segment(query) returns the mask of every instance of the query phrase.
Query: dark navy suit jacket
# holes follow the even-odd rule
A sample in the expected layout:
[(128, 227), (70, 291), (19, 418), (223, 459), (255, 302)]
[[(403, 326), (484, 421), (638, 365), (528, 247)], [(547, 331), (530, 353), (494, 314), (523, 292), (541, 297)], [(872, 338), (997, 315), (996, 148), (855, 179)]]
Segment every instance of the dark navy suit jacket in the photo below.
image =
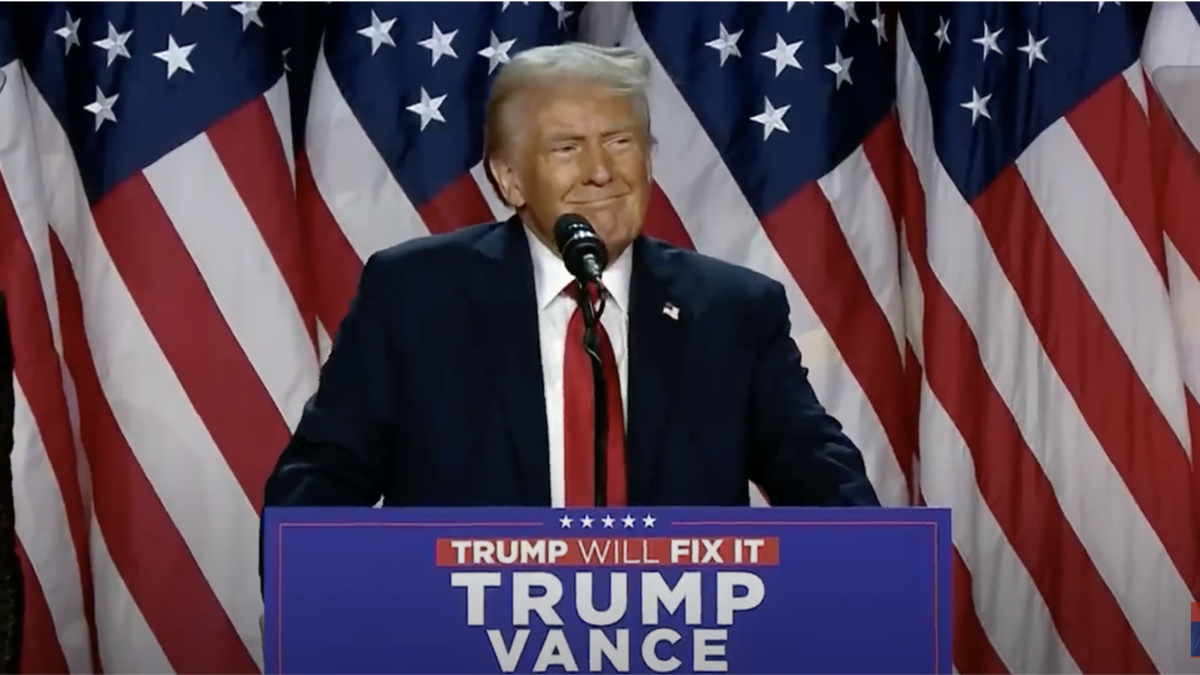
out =
[[(265, 486), (265, 506), (373, 505), (382, 497), (387, 506), (461, 506), (506, 505), (550, 506), (549, 456), (532, 260), (522, 225), (516, 219), (411, 241), (374, 254), (365, 265), (357, 294), (297, 429)], [(789, 330), (789, 307), (781, 284), (751, 271), (643, 237), (633, 243), (628, 348), (627, 486), (630, 505), (747, 505), (751, 480), (760, 486), (774, 505), (878, 505), (860, 453), (816, 399)], [(663, 312), (669, 302), (679, 310), (676, 319)]]

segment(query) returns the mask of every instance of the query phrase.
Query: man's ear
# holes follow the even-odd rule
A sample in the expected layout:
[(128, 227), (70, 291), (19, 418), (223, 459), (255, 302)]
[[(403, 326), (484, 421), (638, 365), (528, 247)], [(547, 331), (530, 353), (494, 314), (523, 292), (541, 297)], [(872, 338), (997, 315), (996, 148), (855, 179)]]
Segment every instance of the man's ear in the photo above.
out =
[(521, 188), (519, 179), (515, 170), (509, 162), (502, 158), (494, 156), (488, 159), (488, 168), (497, 188), (506, 204), (515, 210), (524, 206), (526, 201)]

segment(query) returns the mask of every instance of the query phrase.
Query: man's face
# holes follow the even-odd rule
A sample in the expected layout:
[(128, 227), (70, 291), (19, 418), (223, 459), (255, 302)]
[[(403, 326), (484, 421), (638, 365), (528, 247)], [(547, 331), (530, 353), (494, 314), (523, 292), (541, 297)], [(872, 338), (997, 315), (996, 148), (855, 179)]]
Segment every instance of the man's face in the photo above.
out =
[(607, 246), (611, 260), (621, 254), (641, 231), (650, 193), (649, 141), (642, 121), (635, 114), (632, 101), (596, 84), (563, 84), (525, 94), (513, 107), (514, 133), (504, 157), (492, 167), (510, 203), (524, 213), (527, 223), (554, 249), (552, 229), (557, 218), (566, 213), (577, 213), (588, 219)]

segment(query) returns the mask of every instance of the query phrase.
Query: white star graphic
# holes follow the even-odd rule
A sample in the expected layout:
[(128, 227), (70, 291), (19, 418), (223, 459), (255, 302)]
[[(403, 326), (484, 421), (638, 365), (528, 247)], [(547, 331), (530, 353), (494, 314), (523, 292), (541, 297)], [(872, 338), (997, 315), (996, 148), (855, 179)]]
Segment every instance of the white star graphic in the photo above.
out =
[(107, 53), (107, 66), (111, 66), (118, 56), (122, 56), (126, 58), (130, 58), (130, 53), (127, 48), (126, 44), (133, 32), (133, 29), (124, 33), (118, 33), (111, 21), (108, 25), (107, 37), (101, 40), (94, 42), (95, 46), (105, 50)]
[(291, 48), (286, 48), (282, 50), (281, 60), (283, 64), (283, 68), (285, 72), (290, 72), (291, 70), (288, 60)]
[(1003, 53), (999, 47), (997, 42), (999, 35), (1004, 31), (1003, 27), (993, 32), (989, 32), (987, 23), (984, 21), (983, 36), (972, 40), (973, 43), (981, 45), (983, 50), (983, 59), (985, 62), (990, 52), (994, 52), (1002, 55)]
[(835, 90), (840, 89), (840, 85), (844, 82), (850, 85), (854, 85), (850, 74), (850, 68), (854, 57), (843, 57), (839, 47), (835, 47), (835, 61), (824, 66), (828, 70), (834, 73), (836, 77), (835, 86)]
[(854, 2), (835, 1), (833, 4), (844, 12), (844, 27), (848, 27), (852, 21), (858, 24), (859, 20), (857, 16)]
[(877, 45), (882, 45), (883, 42), (886, 42), (886, 20), (881, 11), (880, 3), (876, 2), (876, 15), (870, 22), (876, 31), (877, 41)]
[(490, 37), (489, 46), (479, 51), (478, 54), (489, 60), (489, 76), (501, 63), (506, 63), (510, 60), (509, 51), (515, 43), (516, 39), (500, 41), (494, 32), (490, 32)]
[(580, 521), (582, 528), (591, 528), (594, 521), (592, 517), (588, 516), (584, 516)]
[(189, 10), (194, 6), (207, 11), (206, 3), (197, 1), (188, 1), (186, 0), (181, 3), (182, 6), (181, 11), (181, 16), (186, 15)]
[(972, 127), (980, 116), (991, 120), (990, 114), (987, 109), (987, 105), (993, 94), (980, 97), (976, 89), (972, 87), (972, 101), (961, 103), (960, 107), (970, 110), (972, 114)]
[(567, 9), (564, 2), (559, 2), (553, 1), (548, 3), (551, 8), (557, 12), (557, 28), (564, 31), (567, 19), (574, 15), (573, 11)]
[(265, 27), (258, 13), (263, 3), (261, 2), (241, 2), (232, 5), (232, 9), (237, 12), (242, 16), (242, 30), (246, 31), (251, 24), (255, 24), (261, 27)]
[(66, 14), (65, 23), (61, 28), (55, 30), (54, 34), (64, 39), (65, 43), (65, 49), (64, 54), (69, 54), (70, 50), (72, 46), (80, 46), (80, 40), (78, 35), (81, 19), (72, 19), (69, 10)]
[(445, 119), (440, 111), (440, 107), (446, 98), (446, 95), (431, 98), (423, 86), (420, 91), (421, 100), (417, 103), (411, 105), (406, 108), (409, 112), (419, 115), (421, 119), (421, 124), (420, 129), (424, 131), (432, 119), (444, 123)]
[(603, 526), (605, 528), (612, 528), (615, 521), (611, 516), (606, 515), (602, 520)]
[(950, 20), (948, 20), (943, 17), (939, 17), (939, 28), (934, 34), (938, 41), (938, 51), (940, 52), (943, 46), (952, 43), (948, 34), (950, 24)]
[(628, 515), (622, 519), (623, 524), (626, 529), (634, 527), (635, 519), (632, 515)]
[(572, 519), (568, 516), (564, 515), (559, 521), (562, 528), (569, 529), (571, 525)]
[[(507, 9), (510, 5), (515, 3), (511, 0), (505, 0), (502, 4), (501, 12)], [(528, 0), (515, 0), (520, 2), (520, 4), (527, 6), (529, 4)]]
[(430, 50), (432, 57), (432, 65), (436, 65), (442, 56), (448, 56), (454, 58), (458, 57), (451, 44), (458, 31), (456, 30), (447, 33), (443, 33), (435, 22), (432, 25), (432, 35), (428, 38), (417, 43), (420, 46)]
[(358, 30), (357, 34), (369, 38), (371, 42), (371, 52), (373, 56), (381, 45), (396, 46), (390, 32), (396, 20), (395, 17), (386, 21), (381, 21), (373, 9), (371, 12), (371, 25)]
[(105, 96), (98, 85), (96, 88), (96, 101), (85, 106), (84, 109), (95, 116), (95, 129), (97, 132), (105, 121), (118, 122), (112, 107), (119, 98), (119, 94), (115, 94), (110, 97)]
[(778, 130), (786, 133), (790, 132), (783, 119), (790, 108), (790, 104), (779, 108), (775, 108), (768, 98), (764, 98), (764, 112), (751, 117), (751, 121), (761, 124), (763, 127), (763, 141), (767, 140), (774, 131)]
[(719, 23), (719, 37), (706, 43), (705, 46), (718, 50), (720, 54), (720, 66), (724, 65), (729, 56), (741, 56), (737, 43), (743, 33), (740, 30), (734, 33), (729, 33), (723, 23)]
[(762, 52), (762, 56), (771, 59), (775, 62), (775, 74), (777, 78), (788, 67), (793, 67), (799, 69), (803, 68), (794, 55), (803, 43), (803, 41), (799, 41), (789, 44), (777, 32), (776, 37), (776, 43), (774, 49)]
[(1025, 46), (1018, 47), (1018, 51), (1026, 53), (1028, 57), (1028, 66), (1031, 69), (1035, 61), (1039, 60), (1043, 62), (1049, 63), (1043, 53), (1042, 47), (1049, 40), (1048, 36), (1039, 40), (1035, 40), (1031, 31), (1027, 31), (1028, 35), (1028, 42)]
[(191, 73), (195, 73), (188, 60), (190, 54), (197, 45), (191, 44), (183, 46), (178, 46), (172, 35), (169, 35), (167, 48), (163, 51), (156, 52), (152, 55), (163, 61), (167, 64), (167, 76), (169, 80), (177, 71), (181, 69)]
[(643, 518), (643, 526), (646, 528), (653, 528), (654, 524), (655, 524), (656, 520), (653, 516), (648, 515)]
[(1100, 0), (1097, 4), (1097, 12), (1098, 14), (1102, 11), (1105, 4), (1113, 4), (1118, 6), (1121, 4), (1119, 1), (1107, 0)]

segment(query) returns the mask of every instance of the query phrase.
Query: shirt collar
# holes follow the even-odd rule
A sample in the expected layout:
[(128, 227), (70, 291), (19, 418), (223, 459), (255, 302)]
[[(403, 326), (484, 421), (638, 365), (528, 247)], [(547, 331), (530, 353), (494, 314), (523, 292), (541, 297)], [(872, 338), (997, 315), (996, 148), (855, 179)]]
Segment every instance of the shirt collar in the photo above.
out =
[[(574, 278), (567, 270), (561, 259), (552, 251), (525, 226), (525, 232), (529, 242), (534, 272), (536, 294), (539, 311), (545, 309), (562, 291)], [(628, 312), (632, 262), (631, 245), (618, 258), (606, 267), (602, 275), (602, 282), (608, 291), (609, 299), (623, 312)]]

